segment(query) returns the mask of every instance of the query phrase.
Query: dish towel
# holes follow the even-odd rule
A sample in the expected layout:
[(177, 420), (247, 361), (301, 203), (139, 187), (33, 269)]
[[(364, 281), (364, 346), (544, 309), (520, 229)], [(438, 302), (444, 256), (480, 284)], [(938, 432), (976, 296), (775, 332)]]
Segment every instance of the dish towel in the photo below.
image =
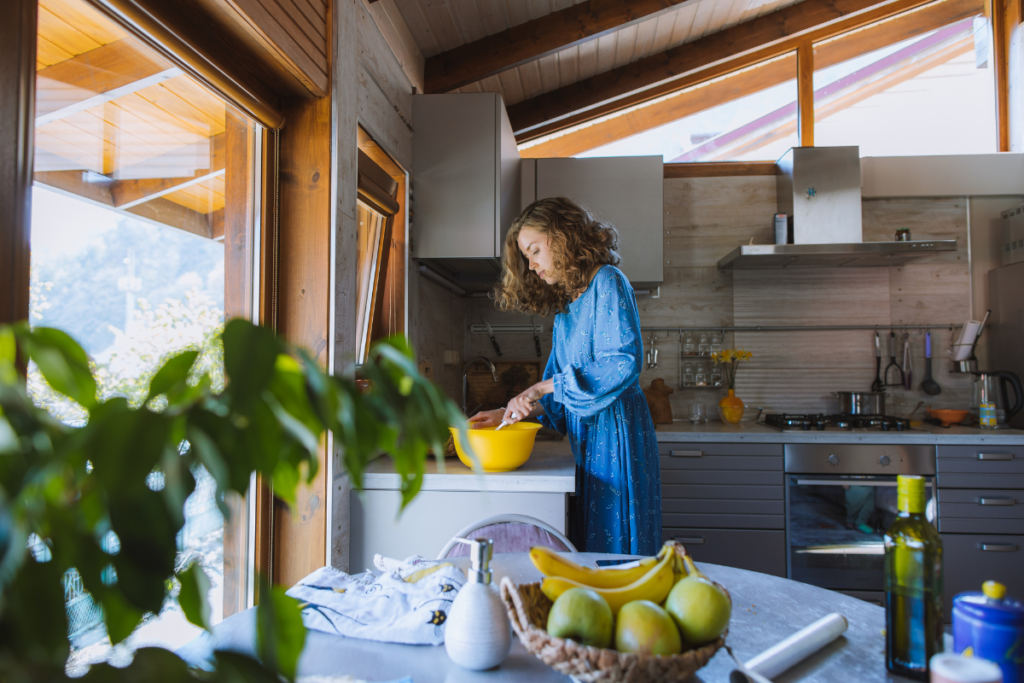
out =
[(287, 591), (288, 595), (300, 601), (306, 628), (363, 639), (404, 644), (441, 645), (444, 641), (444, 627), (451, 604), (466, 580), (462, 570), (448, 563), (440, 563), (413, 556), (402, 562), (381, 558), (389, 569), (379, 576), (370, 571), (352, 576), (329, 566), (318, 569)]

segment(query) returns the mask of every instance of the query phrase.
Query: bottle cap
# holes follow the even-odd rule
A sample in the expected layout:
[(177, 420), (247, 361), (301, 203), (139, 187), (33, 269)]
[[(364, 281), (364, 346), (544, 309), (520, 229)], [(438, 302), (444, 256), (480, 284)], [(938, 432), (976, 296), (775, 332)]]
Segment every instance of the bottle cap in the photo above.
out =
[(469, 580), (473, 583), (491, 584), (492, 574), (489, 568), (489, 563), (493, 556), (493, 540), (489, 539), (477, 540), (458, 537), (454, 540), (464, 544), (470, 545), (471, 568), (468, 573)]
[(898, 484), (897, 488), (898, 500), (897, 499), (898, 508), (901, 512), (918, 513), (923, 513), (925, 509), (925, 482), (923, 477), (915, 475), (900, 475), (898, 478)]
[(982, 591), (986, 597), (995, 600), (1003, 600), (1006, 594), (1006, 589), (1005, 585), (995, 581), (989, 581), (983, 582)]

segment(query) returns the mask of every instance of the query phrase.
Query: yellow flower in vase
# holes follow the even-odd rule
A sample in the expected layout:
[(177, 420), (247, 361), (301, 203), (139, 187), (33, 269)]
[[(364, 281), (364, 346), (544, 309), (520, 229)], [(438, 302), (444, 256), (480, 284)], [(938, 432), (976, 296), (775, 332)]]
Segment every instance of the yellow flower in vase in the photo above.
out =
[(719, 413), (723, 423), (732, 424), (738, 424), (741, 420), (744, 412), (745, 406), (742, 400), (735, 396), (735, 383), (736, 373), (740, 362), (752, 359), (752, 352), (740, 349), (725, 349), (715, 358), (715, 362), (723, 365), (728, 387), (728, 395), (720, 400), (719, 407)]

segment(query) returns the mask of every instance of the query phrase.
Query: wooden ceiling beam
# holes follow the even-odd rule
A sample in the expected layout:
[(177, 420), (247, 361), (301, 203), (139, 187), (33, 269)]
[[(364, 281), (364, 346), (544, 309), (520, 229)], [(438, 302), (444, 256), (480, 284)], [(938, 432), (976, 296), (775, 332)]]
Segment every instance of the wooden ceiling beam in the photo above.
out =
[(590, 0), (577, 4), (428, 58), (425, 63), (425, 94), (447, 92), (517, 66), (653, 17), (691, 0)]
[[(612, 117), (521, 150), (523, 158), (569, 157), (666, 124), (692, 114), (777, 85), (792, 79), (795, 74), (794, 59), (790, 57), (743, 69), (711, 83), (699, 84), (691, 89), (619, 116)], [(817, 69), (825, 68), (976, 15), (984, 11), (983, 0), (945, 0), (897, 16), (817, 44), (813, 55)]]
[(109, 187), (114, 207), (125, 210), (190, 186), (225, 174), (224, 133), (210, 137), (211, 153), (211, 162), (209, 168), (198, 170), (192, 177), (123, 179), (112, 181)]
[(181, 70), (146, 47), (134, 37), (128, 37), (99, 47), (64, 61), (37, 71), (37, 99), (35, 123), (37, 127), (132, 93), (182, 74)]
[(932, 0), (894, 0), (878, 3), (874, 0), (804, 0), (796, 4), (683, 45), (527, 100), (508, 108), (510, 121), (520, 143), (547, 135), (648, 101), (793, 51), (804, 41), (819, 42), (930, 3)]

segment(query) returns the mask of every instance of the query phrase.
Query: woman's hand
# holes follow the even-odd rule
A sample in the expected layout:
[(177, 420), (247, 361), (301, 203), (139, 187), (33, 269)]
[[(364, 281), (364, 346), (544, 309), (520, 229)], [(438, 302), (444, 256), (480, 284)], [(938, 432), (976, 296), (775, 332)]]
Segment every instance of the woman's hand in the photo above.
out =
[(544, 395), (553, 392), (553, 380), (547, 379), (532, 386), (510, 401), (504, 413), (503, 419), (512, 424), (526, 418), (538, 415), (543, 411), (538, 402)]
[(497, 427), (500, 423), (504, 414), (504, 409), (497, 409), (488, 411), (482, 411), (469, 418), (470, 429), (480, 429)]

